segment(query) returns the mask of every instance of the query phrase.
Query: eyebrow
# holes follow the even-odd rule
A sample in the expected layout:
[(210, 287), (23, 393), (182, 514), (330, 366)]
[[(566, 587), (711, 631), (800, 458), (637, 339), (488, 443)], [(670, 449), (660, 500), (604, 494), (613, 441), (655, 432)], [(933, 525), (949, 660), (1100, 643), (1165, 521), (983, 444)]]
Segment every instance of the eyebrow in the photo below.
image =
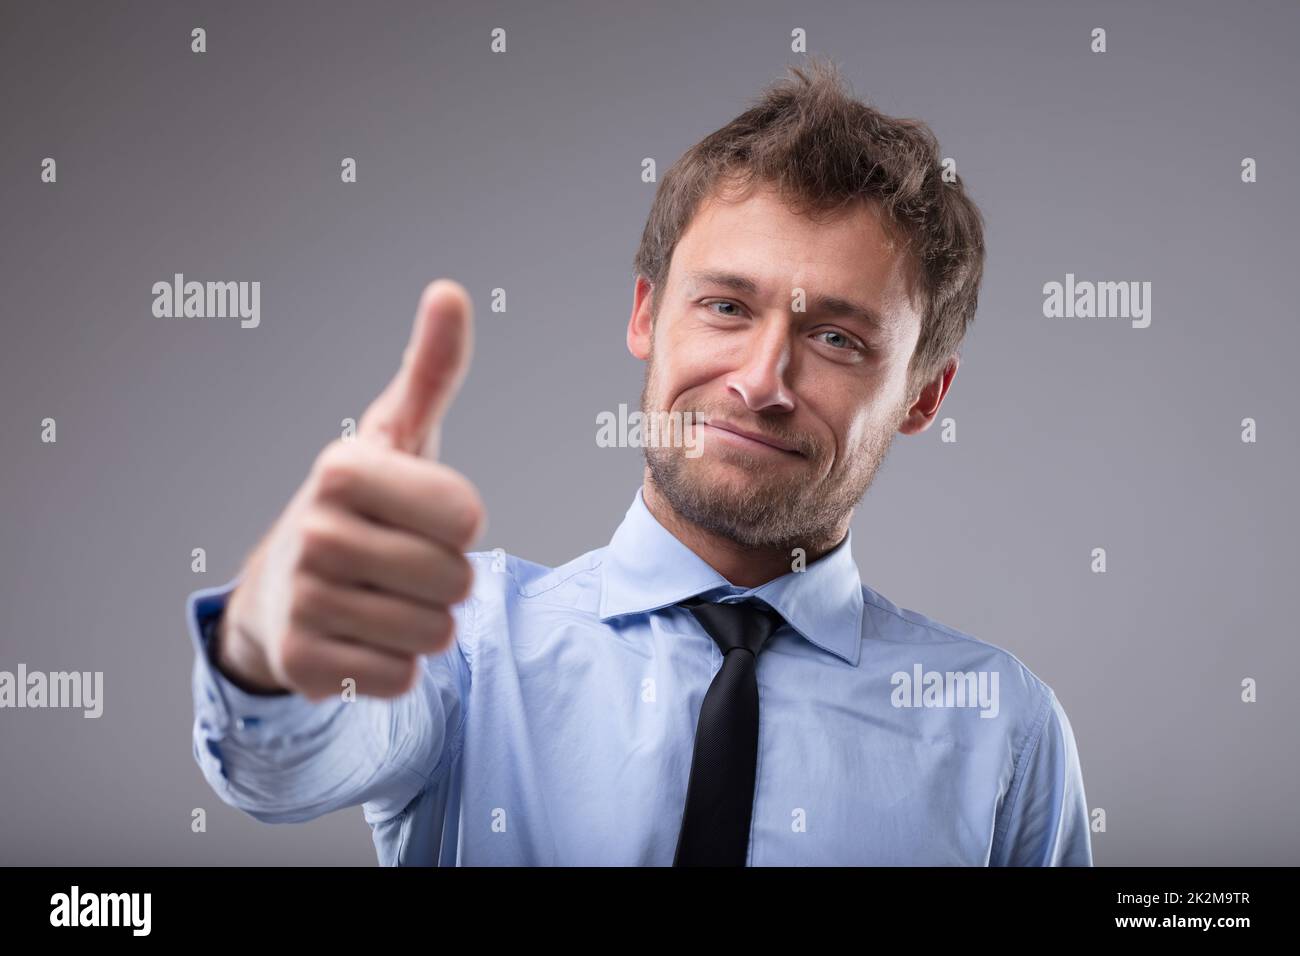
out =
[[(874, 329), (884, 331), (888, 326), (877, 311), (869, 307), (838, 296), (818, 295), (808, 297), (808, 311), (839, 318), (856, 319)], [(687, 277), (694, 285), (708, 285), (724, 287), (738, 293), (757, 296), (760, 291), (758, 284), (750, 277), (741, 274), (722, 271), (705, 270), (688, 272)]]

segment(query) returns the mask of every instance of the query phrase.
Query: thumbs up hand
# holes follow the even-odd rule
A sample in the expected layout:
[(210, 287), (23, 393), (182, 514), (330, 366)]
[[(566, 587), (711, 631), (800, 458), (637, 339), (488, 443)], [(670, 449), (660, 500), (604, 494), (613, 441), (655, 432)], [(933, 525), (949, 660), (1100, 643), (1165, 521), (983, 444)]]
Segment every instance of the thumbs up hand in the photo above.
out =
[(464, 553), (482, 530), (485, 511), (477, 490), (463, 475), (438, 462), (441, 424), (467, 371), (472, 350), (472, 304), (460, 284), (441, 278), (425, 288), (399, 371), (362, 416), (355, 441), (335, 440), (320, 453), (306, 479), (246, 563), (217, 630), (216, 660), (220, 671), (249, 690), (291, 690), (317, 701), (342, 692), (346, 678), (354, 679), (357, 693), (391, 698), (409, 691), (419, 675), (420, 655), (447, 651), (455, 634), (451, 606), (469, 596), (474, 572)]
[(413, 332), (398, 373), (367, 410), (359, 426), (359, 436), (415, 455), (421, 453), (432, 461), (437, 459), (441, 422), (468, 369), (472, 346), (472, 306), (463, 287), (449, 280), (437, 280), (426, 288), (417, 311)]

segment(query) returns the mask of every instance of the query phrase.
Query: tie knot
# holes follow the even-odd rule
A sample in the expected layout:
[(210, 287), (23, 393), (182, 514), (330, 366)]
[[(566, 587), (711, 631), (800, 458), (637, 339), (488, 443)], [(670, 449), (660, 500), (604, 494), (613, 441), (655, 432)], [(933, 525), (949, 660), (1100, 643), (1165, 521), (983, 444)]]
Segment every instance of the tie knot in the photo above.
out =
[(719, 647), (725, 657), (730, 651), (743, 648), (756, 658), (769, 638), (785, 621), (775, 609), (755, 599), (748, 599), (742, 602), (718, 603), (694, 598), (680, 603), (688, 609)]

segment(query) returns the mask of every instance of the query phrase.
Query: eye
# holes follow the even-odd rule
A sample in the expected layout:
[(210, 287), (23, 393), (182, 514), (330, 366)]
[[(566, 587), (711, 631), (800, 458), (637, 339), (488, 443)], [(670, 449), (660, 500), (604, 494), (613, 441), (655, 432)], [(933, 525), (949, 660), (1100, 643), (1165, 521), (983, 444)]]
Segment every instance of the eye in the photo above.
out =
[(831, 329), (827, 329), (816, 334), (823, 336), (832, 336), (835, 341), (827, 340), (835, 349), (854, 349), (860, 347), (857, 342), (837, 330)]
[(726, 317), (738, 317), (742, 314), (740, 310), (741, 307), (735, 302), (728, 300), (712, 300), (702, 303), (707, 310), (719, 305), (729, 307), (736, 310), (732, 312), (716, 313), (714, 314)]

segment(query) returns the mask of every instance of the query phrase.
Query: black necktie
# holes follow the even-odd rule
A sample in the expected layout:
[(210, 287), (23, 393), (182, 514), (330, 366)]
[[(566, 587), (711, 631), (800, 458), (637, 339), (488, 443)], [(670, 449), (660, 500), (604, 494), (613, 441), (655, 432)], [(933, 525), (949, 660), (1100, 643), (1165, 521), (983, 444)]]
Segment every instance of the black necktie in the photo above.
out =
[(673, 866), (745, 866), (756, 779), (759, 711), (756, 658), (768, 639), (784, 621), (771, 607), (753, 601), (723, 604), (706, 602), (697, 598), (683, 602), (723, 652), (723, 663), (704, 697), (698, 721), (684, 813)]

